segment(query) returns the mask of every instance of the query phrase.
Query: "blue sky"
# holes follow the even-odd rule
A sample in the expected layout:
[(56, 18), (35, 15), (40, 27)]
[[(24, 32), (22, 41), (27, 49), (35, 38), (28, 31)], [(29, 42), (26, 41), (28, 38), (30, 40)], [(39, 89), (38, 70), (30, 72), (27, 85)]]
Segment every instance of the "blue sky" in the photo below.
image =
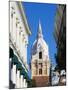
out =
[(35, 40), (37, 36), (38, 29), (39, 19), (41, 22), (42, 30), (44, 39), (48, 45), (49, 47), (49, 54), (51, 61), (55, 64), (56, 64), (55, 60), (54, 55), (56, 52), (56, 45), (55, 40), (53, 35), (54, 27), (55, 17), (57, 6), (56, 4), (52, 4), (42, 3), (37, 3), (27, 2), (23, 2), (23, 4), (24, 8), (28, 23), (30, 29), (32, 33), (30, 37), (29, 35), (29, 40), (28, 51), (28, 55), (27, 53), (28, 57), (27, 55), (28, 59), (28, 64), (31, 60), (31, 50), (33, 43)]

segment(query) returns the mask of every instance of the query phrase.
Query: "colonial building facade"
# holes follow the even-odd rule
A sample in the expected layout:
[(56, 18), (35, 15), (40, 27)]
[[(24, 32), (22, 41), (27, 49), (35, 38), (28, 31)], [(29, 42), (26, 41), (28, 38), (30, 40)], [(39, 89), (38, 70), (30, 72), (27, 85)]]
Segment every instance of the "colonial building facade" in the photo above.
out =
[(39, 87), (47, 86), (49, 82), (49, 78), (50, 68), (50, 63), (49, 54), (49, 50), (47, 49), (49, 49), (47, 44), (43, 38), (42, 30), (40, 21), (39, 24), (39, 28), (37, 38), (34, 42), (33, 45), (32, 50), (31, 63), (31, 77), (34, 82), (34, 86)]
[(9, 9), (10, 7), (10, 16), (9, 20), (10, 18), (9, 22), (10, 20), (9, 24), (10, 23), (9, 38), (9, 52), (10, 50), (9, 54), (10, 52), (9, 59), (10, 57), (9, 64), (9, 88), (19, 88), (28, 87), (28, 80), (29, 78), (27, 72), (28, 74), (28, 70), (27, 57), (27, 53), (28, 39), (28, 35), (32, 34), (31, 33), (29, 29), (28, 25), (24, 11), (24, 9), (21, 2), (11, 2), (13, 1), (9, 2), (10, 6)]

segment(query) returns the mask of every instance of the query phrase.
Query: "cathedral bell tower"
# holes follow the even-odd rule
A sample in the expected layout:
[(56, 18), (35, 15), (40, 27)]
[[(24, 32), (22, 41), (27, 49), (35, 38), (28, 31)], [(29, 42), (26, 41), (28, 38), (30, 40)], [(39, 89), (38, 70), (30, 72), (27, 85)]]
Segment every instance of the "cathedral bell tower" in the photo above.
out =
[(48, 46), (44, 39), (43, 38), (42, 30), (40, 20), (39, 22), (39, 26), (37, 38), (34, 42), (33, 45), (32, 50), (31, 63), (31, 77), (35, 82), (36, 87), (38, 87), (47, 86), (49, 82), (49, 78), (50, 66), (50, 61), (49, 57)]

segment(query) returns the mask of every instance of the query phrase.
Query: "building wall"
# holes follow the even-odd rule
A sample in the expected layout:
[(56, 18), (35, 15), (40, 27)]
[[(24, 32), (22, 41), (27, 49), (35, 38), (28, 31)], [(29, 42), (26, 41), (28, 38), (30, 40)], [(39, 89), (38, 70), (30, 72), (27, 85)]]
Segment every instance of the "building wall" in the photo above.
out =
[[(38, 76), (39, 75), (39, 70), (38, 70), (39, 69), (39, 66), (38, 63), (42, 63), (42, 75), (41, 76), (49, 76), (50, 61), (49, 61), (49, 58), (46, 58), (46, 56), (43, 55), (43, 57), (42, 57), (43, 59), (39, 59), (39, 53), (36, 54), (36, 55), (32, 56), (32, 60), (31, 60), (31, 67), (33, 68), (31, 70), (32, 70), (32, 78), (33, 76)], [(36, 62), (37, 62), (38, 68), (36, 67)], [(38, 73), (36, 74), (36, 69)], [(44, 58), (43, 57), (44, 57)]]
[[(32, 74), (31, 72), (32, 76), (33, 77), (31, 77), (34, 82), (34, 85), (37, 87), (41, 87), (48, 86), (49, 82), (50, 70), (50, 63), (47, 58), (46, 60), (45, 58), (40, 60), (39, 59), (37, 54), (35, 58), (33, 57), (31, 64), (31, 70)], [(39, 69), (42, 69), (42, 74), (39, 74)], [(42, 64), (42, 67), (40, 68), (39, 62), (40, 63)], [(44, 59), (45, 59), (45, 60), (44, 61)]]
[(9, 9), (10, 7), (9, 17), (10, 21), (9, 22), (10, 26), (9, 35), (9, 49), (10, 47), (9, 54), (10, 56), (9, 57), (10, 61), (9, 59), (9, 66), (10, 64), (9, 69), (9, 76), (10, 74), (9, 79), (9, 88), (21, 88), (28, 87), (28, 84), (27, 79), (29, 79), (28, 75), (28, 71), (27, 56), (27, 52), (28, 40), (28, 36), (30, 33), (27, 21), (25, 15), (24, 10), (22, 6), (22, 3), (20, 2), (15, 2), (17, 1), (12, 2), (12, 1), (8, 3), (10, 3)]
[[(24, 22), (22, 21), (21, 14), (20, 14), (20, 11), (16, 2), (12, 2), (10, 3), (10, 34), (11, 34), (11, 36), (13, 43), (16, 47), (19, 53), (23, 59), (24, 62), (27, 62), (27, 44), (28, 44), (28, 34), (26, 33), (26, 29), (24, 25)], [(12, 13), (13, 13), (13, 16), (11, 16)], [(12, 9), (13, 8), (13, 9)], [(14, 13), (13, 12), (14, 12)]]
[[(57, 52), (55, 58), (56, 56), (56, 61), (58, 65), (59, 69), (60, 70), (65, 69), (66, 71), (66, 5), (58, 5), (57, 11), (56, 14), (57, 15), (59, 16), (56, 16), (55, 24), (55, 28), (54, 35), (56, 42), (57, 46), (56, 44), (57, 48)], [(61, 22), (59, 25), (59, 20)], [(58, 13), (59, 11), (59, 15)], [(61, 19), (58, 19), (59, 18)]]

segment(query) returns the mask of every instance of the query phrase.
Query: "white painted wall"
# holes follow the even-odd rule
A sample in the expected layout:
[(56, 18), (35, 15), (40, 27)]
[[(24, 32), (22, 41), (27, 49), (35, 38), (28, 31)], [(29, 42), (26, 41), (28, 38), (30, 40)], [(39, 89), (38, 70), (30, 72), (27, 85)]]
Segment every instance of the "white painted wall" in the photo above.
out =
[[(28, 34), (27, 34), (25, 25), (20, 12), (19, 8), (17, 4), (17, 2), (10, 2), (10, 29), (11, 39), (13, 44), (16, 48), (18, 53), (22, 59), (24, 63), (26, 66), (27, 67), (28, 66), (27, 63), (27, 52), (28, 38)], [(20, 71), (18, 69), (16, 74), (16, 65), (13, 65), (13, 68), (11, 70), (11, 79), (14, 84), (16, 84), (15, 88), (20, 88), (27, 87), (27, 84), (26, 79), (23, 78), (23, 75), (20, 75)], [(11, 18), (12, 8), (12, 7), (14, 8), (13, 12), (16, 12), (13, 14), (13, 18)], [(19, 62), (20, 60), (18, 56)], [(19, 20), (16, 19), (17, 17), (18, 19)], [(17, 23), (17, 28), (16, 26)], [(16, 53), (15, 51), (14, 53)]]
[(16, 41), (17, 39), (16, 43), (17, 49), (19, 52), (20, 48), (20, 38), (19, 31), (20, 33), (19, 28), (19, 24), (16, 29), (17, 31), (17, 38)]
[(16, 41), (16, 14), (14, 14), (13, 17), (13, 33), (12, 31), (13, 37), (13, 42), (15, 45)]
[[(10, 32), (12, 36), (12, 40), (14, 44), (15, 41), (17, 48), (17, 50), (20, 51), (21, 57), (23, 57), (24, 62), (27, 62), (27, 48), (26, 44), (28, 44), (28, 34), (27, 34), (25, 26), (21, 16), (20, 11), (18, 7), (16, 2), (10, 2)], [(11, 19), (11, 11), (12, 11), (11, 7), (13, 7), (15, 10), (15, 14), (13, 15), (13, 19)], [(19, 23), (17, 27), (16, 29), (16, 22), (17, 24), (16, 18), (18, 18)], [(21, 36), (21, 32), (22, 30), (22, 34)], [(20, 28), (21, 26), (21, 30)]]

